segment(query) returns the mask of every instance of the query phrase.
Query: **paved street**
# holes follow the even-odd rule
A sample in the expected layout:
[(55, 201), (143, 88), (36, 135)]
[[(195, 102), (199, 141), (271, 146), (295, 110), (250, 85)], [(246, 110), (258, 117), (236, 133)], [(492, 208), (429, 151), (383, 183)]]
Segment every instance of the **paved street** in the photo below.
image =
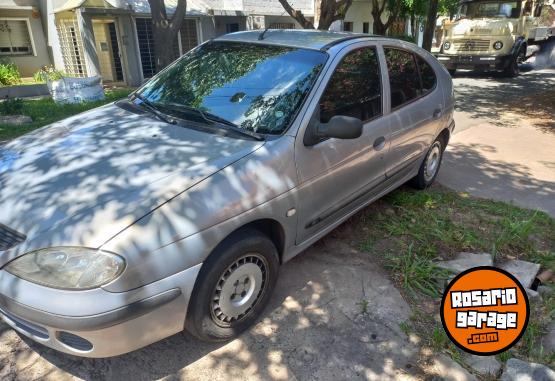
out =
[(458, 72), (454, 81), (457, 99), (456, 132), (449, 145), (439, 177), (439, 182), (453, 189), (467, 192), (476, 196), (511, 202), (524, 207), (543, 210), (555, 217), (555, 122), (553, 118), (555, 93), (555, 70), (548, 70), (537, 71), (531, 70), (514, 79), (503, 78), (465, 72)]

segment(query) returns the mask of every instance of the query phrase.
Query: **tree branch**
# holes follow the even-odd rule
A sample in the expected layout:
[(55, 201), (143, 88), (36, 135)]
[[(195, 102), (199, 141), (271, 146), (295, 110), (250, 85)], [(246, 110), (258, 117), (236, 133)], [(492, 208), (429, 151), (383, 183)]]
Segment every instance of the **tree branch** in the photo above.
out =
[(314, 27), (313, 23), (306, 19), (304, 15), (300, 10), (296, 10), (289, 4), (287, 0), (279, 0), (280, 4), (284, 7), (285, 11), (293, 18), (305, 29), (314, 29)]
[[(178, 0), (177, 2), (175, 11), (171, 19), (170, 24), (170, 28), (174, 31), (180, 29), (184, 18), (185, 18), (186, 14), (187, 1), (185, 0)], [(165, 10), (165, 5), (164, 8)]]

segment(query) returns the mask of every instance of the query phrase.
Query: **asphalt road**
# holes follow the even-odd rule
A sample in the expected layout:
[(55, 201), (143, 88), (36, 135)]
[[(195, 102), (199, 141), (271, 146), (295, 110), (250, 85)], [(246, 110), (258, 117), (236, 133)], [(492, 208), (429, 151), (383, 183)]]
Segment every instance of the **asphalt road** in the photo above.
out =
[[(555, 217), (555, 127), (553, 102), (546, 102), (547, 97), (553, 97), (555, 86), (555, 69), (533, 70), (522, 73), (518, 78), (508, 78), (468, 72), (458, 72), (454, 79), (457, 106), (455, 118), (456, 122), (456, 131), (445, 154), (443, 165), (438, 178), (439, 182), (453, 189), (467, 192), (475, 196), (510, 202), (523, 207), (542, 210)], [(543, 115), (541, 121), (536, 120), (534, 114)]]

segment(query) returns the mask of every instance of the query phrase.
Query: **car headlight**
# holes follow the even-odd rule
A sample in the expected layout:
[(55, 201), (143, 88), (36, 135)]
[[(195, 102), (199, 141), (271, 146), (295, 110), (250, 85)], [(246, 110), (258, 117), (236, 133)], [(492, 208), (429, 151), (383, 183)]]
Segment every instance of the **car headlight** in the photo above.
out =
[(10, 262), (4, 269), (10, 273), (27, 281), (53, 288), (75, 290), (84, 290), (98, 287), (111, 281), (118, 277), (126, 266), (123, 258), (115, 254), (101, 250), (79, 247), (53, 247), (30, 252)]
[(451, 43), (448, 41), (446, 41), (443, 45), (444, 50), (449, 50), (451, 46)]
[(493, 45), (493, 46), (495, 50), (499, 50), (503, 48), (503, 43), (500, 41), (496, 41)]

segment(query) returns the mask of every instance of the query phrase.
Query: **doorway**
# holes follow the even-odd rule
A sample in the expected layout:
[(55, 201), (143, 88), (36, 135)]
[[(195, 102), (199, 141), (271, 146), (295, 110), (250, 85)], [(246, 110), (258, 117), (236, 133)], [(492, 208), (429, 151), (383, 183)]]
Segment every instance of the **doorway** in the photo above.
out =
[(116, 20), (112, 19), (95, 19), (93, 22), (93, 30), (97, 54), (99, 62), (100, 72), (103, 82), (124, 82), (124, 74), (122, 64), (120, 48)]

